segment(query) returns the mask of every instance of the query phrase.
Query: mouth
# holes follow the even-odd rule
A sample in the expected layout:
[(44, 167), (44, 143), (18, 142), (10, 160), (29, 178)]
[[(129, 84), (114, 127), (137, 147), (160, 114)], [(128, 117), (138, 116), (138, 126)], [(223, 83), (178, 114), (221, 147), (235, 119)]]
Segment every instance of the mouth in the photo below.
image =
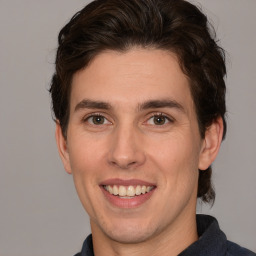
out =
[(111, 204), (120, 208), (132, 208), (137, 207), (141, 205), (151, 198), (152, 195), (156, 188), (156, 186), (142, 181), (136, 180), (132, 180), (126, 181), (118, 179), (113, 179), (115, 180), (110, 180), (106, 181), (100, 186), (102, 190), (105, 197)]
[(143, 194), (149, 193), (153, 188), (154, 190), (154, 186), (137, 185), (135, 186), (131, 185), (127, 186), (120, 185), (105, 185), (102, 187), (112, 195), (127, 199), (132, 198), (136, 196), (145, 195)]

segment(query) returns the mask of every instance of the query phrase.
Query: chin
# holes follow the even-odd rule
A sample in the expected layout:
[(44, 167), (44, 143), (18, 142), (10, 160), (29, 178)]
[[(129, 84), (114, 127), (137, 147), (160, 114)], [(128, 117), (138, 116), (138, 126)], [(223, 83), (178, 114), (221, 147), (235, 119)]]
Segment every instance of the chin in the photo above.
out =
[(142, 243), (150, 239), (151, 236), (149, 234), (145, 234), (145, 232), (141, 231), (143, 232), (136, 230), (138, 231), (126, 231), (126, 230), (122, 232), (112, 232), (109, 234), (107, 234), (110, 239), (116, 242), (124, 244), (131, 244)]
[(151, 223), (143, 227), (140, 222), (140, 224), (139, 225), (128, 223), (124, 224), (123, 222), (123, 224), (115, 226), (102, 231), (106, 234), (104, 235), (108, 236), (111, 240), (118, 242), (118, 243), (129, 244), (143, 243), (143, 242), (148, 240), (152, 237), (153, 237), (156, 232), (154, 232), (154, 228)]

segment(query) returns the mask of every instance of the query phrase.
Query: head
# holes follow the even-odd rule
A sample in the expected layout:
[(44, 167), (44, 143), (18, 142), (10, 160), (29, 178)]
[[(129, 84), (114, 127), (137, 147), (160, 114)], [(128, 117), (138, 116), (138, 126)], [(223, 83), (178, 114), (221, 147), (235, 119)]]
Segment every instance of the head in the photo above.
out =
[[(226, 73), (223, 50), (217, 45), (214, 32), (206, 17), (197, 7), (183, 0), (105, 0), (98, 0), (92, 2), (74, 16), (66, 26), (61, 30), (58, 38), (59, 44), (56, 59), (56, 71), (53, 76), (50, 90), (54, 115), (56, 120), (60, 125), (64, 138), (67, 138), (67, 132), (70, 114), (70, 98), (74, 75), (85, 68), (99, 55), (109, 50), (121, 53), (125, 53), (135, 48), (162, 50), (175, 54), (182, 71), (188, 79), (190, 91), (195, 108), (200, 136), (204, 138), (206, 131), (216, 119), (222, 118), (224, 126), (223, 139), (226, 131), (225, 114), (226, 110), (225, 103), (225, 86), (224, 77)], [(207, 170), (199, 170), (199, 175), (197, 196), (206, 202), (214, 201), (215, 195), (211, 181), (212, 170), (210, 165)]]

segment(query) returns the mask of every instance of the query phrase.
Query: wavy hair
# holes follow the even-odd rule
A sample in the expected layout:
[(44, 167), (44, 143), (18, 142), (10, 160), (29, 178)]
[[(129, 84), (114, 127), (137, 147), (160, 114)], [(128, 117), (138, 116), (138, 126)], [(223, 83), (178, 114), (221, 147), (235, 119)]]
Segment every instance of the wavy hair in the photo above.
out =
[[(223, 118), (224, 128), (224, 138), (226, 130), (225, 112), (226, 114), (225, 96), (226, 88), (224, 78), (226, 74), (224, 50), (218, 45), (213, 27), (209, 23), (206, 17), (199, 8), (184, 0), (95, 0), (74, 15), (71, 19), (61, 30), (58, 37), (58, 46), (56, 58), (56, 69), (51, 82), (50, 92), (52, 99), (52, 107), (55, 118), (59, 122), (65, 138), (69, 121), (70, 95), (73, 75), (78, 71), (86, 67), (95, 56), (106, 50), (113, 50), (123, 52), (137, 46), (145, 48), (161, 49), (173, 52), (177, 55), (181, 69), (189, 79), (191, 93), (195, 106), (201, 138), (204, 138), (206, 129), (219, 117)], [(198, 195), (204, 202), (214, 202), (215, 194), (211, 180), (212, 170), (211, 165), (206, 171), (199, 170)]]

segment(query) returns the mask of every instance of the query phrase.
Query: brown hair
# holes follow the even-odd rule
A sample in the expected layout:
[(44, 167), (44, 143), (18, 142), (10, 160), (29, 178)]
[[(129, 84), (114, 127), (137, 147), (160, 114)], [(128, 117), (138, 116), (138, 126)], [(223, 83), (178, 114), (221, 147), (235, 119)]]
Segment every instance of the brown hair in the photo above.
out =
[[(135, 46), (167, 50), (173, 52), (178, 56), (181, 68), (190, 80), (190, 88), (196, 109), (200, 133), (203, 139), (206, 130), (217, 117), (222, 117), (224, 125), (224, 138), (226, 131), (225, 111), (226, 113), (225, 98), (226, 88), (224, 78), (226, 72), (224, 52), (216, 43), (214, 30), (209, 24), (206, 17), (197, 7), (186, 1), (181, 0), (95, 0), (73, 16), (71, 20), (61, 29), (58, 39), (59, 44), (56, 57), (56, 71), (53, 75), (50, 90), (52, 101), (52, 106), (55, 117), (60, 123), (65, 138), (69, 119), (69, 105), (72, 80), (73, 75), (79, 70), (86, 67), (93, 58), (105, 50), (126, 51)], [(215, 194), (211, 181), (212, 170), (210, 166), (206, 171), (199, 170), (198, 196), (205, 202), (214, 202)]]

